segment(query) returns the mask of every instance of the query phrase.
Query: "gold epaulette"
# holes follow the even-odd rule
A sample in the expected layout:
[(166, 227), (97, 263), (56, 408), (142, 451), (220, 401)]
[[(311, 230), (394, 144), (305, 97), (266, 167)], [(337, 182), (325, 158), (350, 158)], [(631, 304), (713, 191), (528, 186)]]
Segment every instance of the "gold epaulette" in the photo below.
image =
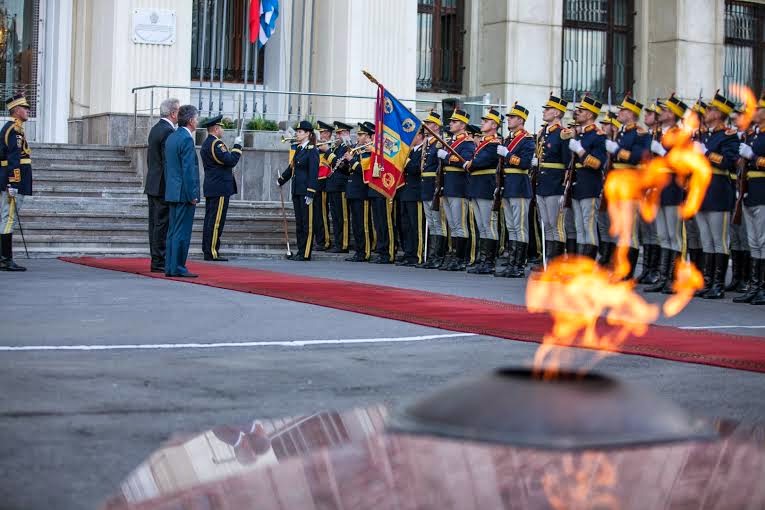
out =
[(554, 124), (548, 127), (548, 133), (552, 133), (553, 132), (560, 128), (561, 127), (557, 124)]
[(725, 134), (728, 136), (732, 136), (733, 135), (737, 136), (738, 134), (738, 133), (737, 129), (733, 128), (732, 128), (725, 130)]

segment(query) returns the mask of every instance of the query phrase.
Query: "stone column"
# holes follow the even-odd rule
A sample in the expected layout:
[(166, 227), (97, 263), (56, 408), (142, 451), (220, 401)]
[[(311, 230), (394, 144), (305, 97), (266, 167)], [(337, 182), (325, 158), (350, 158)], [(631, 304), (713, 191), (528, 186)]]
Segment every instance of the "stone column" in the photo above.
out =
[(43, 58), (40, 69), (42, 75), (38, 115), (37, 140), (44, 142), (67, 143), (68, 137), (69, 98), (67, 85), (70, 80), (70, 62), (72, 47), (72, 0), (49, 0), (41, 4), (41, 14), (45, 28), (41, 43)]

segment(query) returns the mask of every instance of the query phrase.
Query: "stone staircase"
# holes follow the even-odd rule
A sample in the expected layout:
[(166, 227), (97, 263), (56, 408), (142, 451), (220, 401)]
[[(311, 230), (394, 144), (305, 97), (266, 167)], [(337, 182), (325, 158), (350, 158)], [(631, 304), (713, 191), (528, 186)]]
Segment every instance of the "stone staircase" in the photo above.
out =
[[(147, 221), (148, 207), (141, 180), (124, 148), (117, 147), (59, 144), (34, 144), (33, 151), (34, 195), (26, 199), (20, 215), (30, 257), (54, 257), (62, 255), (148, 256)], [(235, 256), (248, 255), (281, 257), (285, 252), (281, 211), (279, 203), (231, 201), (222, 240), (221, 253)], [(191, 252), (192, 256), (200, 256), (204, 203), (204, 199), (196, 210)], [(21, 237), (17, 229), (14, 238), (15, 257), (21, 259), (25, 256)], [(294, 226), (290, 207), (288, 214), (291, 244), (294, 248)]]

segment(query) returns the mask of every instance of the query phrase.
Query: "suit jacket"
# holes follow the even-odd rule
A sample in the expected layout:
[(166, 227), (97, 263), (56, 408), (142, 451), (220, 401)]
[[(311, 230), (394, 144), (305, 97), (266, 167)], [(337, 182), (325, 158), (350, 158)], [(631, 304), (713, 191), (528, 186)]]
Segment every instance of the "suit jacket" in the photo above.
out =
[(189, 132), (184, 128), (179, 128), (169, 136), (165, 144), (165, 201), (172, 202), (189, 203), (200, 198), (199, 165), (194, 140)]
[(173, 126), (167, 121), (161, 119), (151, 128), (148, 138), (147, 163), (147, 171), (145, 183), (144, 193), (152, 196), (163, 197), (165, 193), (165, 180), (164, 176), (165, 162), (165, 144), (169, 135), (174, 132)]

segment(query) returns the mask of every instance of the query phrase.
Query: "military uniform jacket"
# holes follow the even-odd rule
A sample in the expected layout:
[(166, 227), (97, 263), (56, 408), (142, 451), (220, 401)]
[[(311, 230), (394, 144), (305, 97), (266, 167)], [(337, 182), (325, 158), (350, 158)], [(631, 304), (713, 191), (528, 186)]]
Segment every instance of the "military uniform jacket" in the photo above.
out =
[[(443, 177), (444, 187), (443, 196), (450, 197), (467, 198), (468, 175), (462, 166), (462, 164), (456, 156), (450, 155), (443, 164), (444, 178)], [(475, 144), (466, 133), (462, 133), (449, 145), (466, 161), (472, 160), (475, 152)]]
[[(532, 190), (529, 172), (536, 147), (533, 135), (522, 129), (511, 135), (506, 146), (513, 148), (506, 158), (504, 169), (504, 183), (503, 198), (532, 198)], [(520, 136), (521, 140), (515, 140)]]
[[(680, 205), (684, 199), (684, 189), (675, 181), (676, 175), (668, 169), (665, 171), (669, 172), (670, 179), (666, 186), (662, 189), (660, 197), (660, 205), (665, 207), (676, 206)], [(661, 143), (664, 133), (660, 128), (658, 131), (653, 134), (651, 141), (655, 139)], [(655, 155), (652, 157), (659, 157)], [(675, 127), (670, 129), (676, 129)], [(665, 149), (669, 149), (666, 146)]]
[(633, 167), (639, 165), (650, 152), (651, 138), (648, 132), (637, 126), (637, 124), (629, 124), (622, 129), (617, 136), (616, 142), (619, 144), (619, 150), (613, 155), (612, 159), (613, 167), (618, 169), (620, 165), (626, 165)]
[(537, 176), (537, 185), (536, 194), (542, 196), (561, 196), (564, 192), (564, 184), (565, 170), (570, 161), (571, 155), (568, 146), (568, 140), (564, 140), (560, 137), (562, 130), (558, 123), (544, 127), (541, 133), (541, 142), (542, 146), (539, 164), (539, 172)]
[(292, 186), (291, 191), (292, 195), (304, 195), (312, 198), (317, 189), (319, 160), (319, 151), (313, 144), (307, 144), (304, 149), (300, 146), (293, 146), (295, 151), (291, 163), (280, 176), (284, 182), (288, 181), (292, 178)]
[(747, 141), (752, 147), (755, 156), (747, 165), (747, 192), (744, 197), (743, 204), (748, 207), (753, 207), (761, 205), (765, 205), (765, 135), (756, 130)]
[(585, 127), (583, 133), (579, 136), (579, 140), (585, 152), (584, 156), (576, 155), (576, 171), (573, 185), (572, 198), (578, 200), (596, 198), (601, 195), (603, 180), (603, 172), (607, 159), (605, 145), (606, 136), (592, 124)]
[(409, 202), (421, 200), (421, 172), (420, 168), (424, 146), (424, 143), (415, 149), (411, 150), (404, 168), (404, 184), (399, 189), (396, 195), (397, 200)]
[(0, 132), (0, 190), (5, 191), (8, 185), (14, 188), (22, 195), (32, 195), (32, 171), (31, 150), (28, 145), (25, 136), (22, 122), (10, 120), (6, 123)]
[(230, 196), (237, 193), (237, 185), (233, 173), (233, 168), (238, 163), (242, 153), (240, 145), (235, 145), (230, 152), (225, 143), (214, 135), (209, 135), (202, 143), (200, 150), (204, 171), (203, 193), (205, 197), (213, 197)]
[(705, 143), (707, 150), (706, 156), (712, 167), (713, 175), (701, 206), (700, 211), (731, 211), (735, 204), (735, 190), (732, 178), (735, 173), (735, 163), (739, 156), (738, 149), (740, 142), (735, 129), (727, 130), (722, 126), (709, 133)]
[(437, 152), (441, 144), (434, 139), (427, 140), (423, 146), (424, 155), (426, 159), (421, 176), (421, 193), (420, 200), (426, 202), (430, 203), (433, 199), (435, 192), (435, 186), (436, 176), (440, 163)]
[(501, 138), (497, 136), (492, 136), (488, 137), (484, 137), (480, 144), (476, 147), (473, 158), (468, 167), (468, 180), (467, 197), (478, 199), (492, 199), (494, 191), (496, 187), (496, 169), (499, 161), (499, 157), (497, 153), (497, 148), (502, 142)]
[[(348, 179), (348, 175), (342, 173), (334, 170), (326, 180), (326, 192), (345, 192)], [(331, 168), (338, 164), (338, 159), (343, 157), (348, 148), (345, 144), (340, 144), (330, 153), (326, 157), (327, 162)]]
[(368, 166), (370, 162), (371, 152), (361, 153), (361, 155), (355, 154), (349, 162), (340, 162), (337, 171), (346, 176), (346, 198), (350, 200), (363, 200), (368, 198), (368, 187), (363, 178), (363, 169), (364, 165)]

